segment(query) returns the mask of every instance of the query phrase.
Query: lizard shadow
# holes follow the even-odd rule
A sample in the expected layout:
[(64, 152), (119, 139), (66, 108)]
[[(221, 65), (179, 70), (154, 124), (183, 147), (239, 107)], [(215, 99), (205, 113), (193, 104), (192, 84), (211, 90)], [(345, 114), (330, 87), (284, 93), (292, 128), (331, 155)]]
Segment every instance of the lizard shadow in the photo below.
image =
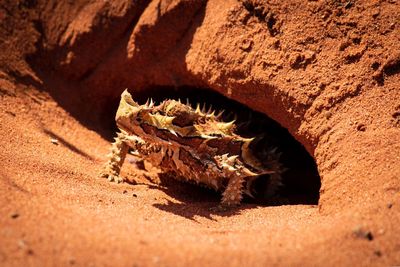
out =
[(201, 217), (216, 221), (216, 217), (228, 217), (238, 215), (245, 209), (258, 207), (258, 204), (243, 203), (239, 206), (233, 207), (222, 211), (217, 209), (218, 206), (221, 200), (221, 193), (213, 190), (189, 183), (181, 182), (167, 176), (160, 175), (160, 185), (147, 185), (151, 188), (157, 189), (162, 191), (175, 201), (167, 200), (167, 203), (159, 203), (153, 204), (154, 207), (163, 211), (171, 213), (197, 222), (196, 217)]

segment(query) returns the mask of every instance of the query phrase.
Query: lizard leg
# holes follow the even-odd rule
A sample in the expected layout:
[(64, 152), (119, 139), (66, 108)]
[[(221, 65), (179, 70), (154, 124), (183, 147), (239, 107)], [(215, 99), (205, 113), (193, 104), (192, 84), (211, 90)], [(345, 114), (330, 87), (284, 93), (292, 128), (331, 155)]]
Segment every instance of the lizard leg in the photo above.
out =
[(124, 161), (127, 153), (128, 153), (129, 148), (128, 144), (124, 141), (123, 135), (122, 133), (118, 133), (117, 138), (116, 136), (115, 141), (112, 145), (111, 152), (109, 155), (109, 159), (102, 171), (101, 170), (100, 176), (106, 178), (110, 181), (114, 181), (118, 183), (123, 182), (123, 178), (119, 176), (120, 171)]
[(222, 194), (223, 196), (221, 202), (221, 206), (228, 207), (239, 205), (241, 201), (242, 197), (243, 190), (244, 176), (239, 176), (234, 174), (231, 178), (228, 183), (228, 185), (224, 192)]

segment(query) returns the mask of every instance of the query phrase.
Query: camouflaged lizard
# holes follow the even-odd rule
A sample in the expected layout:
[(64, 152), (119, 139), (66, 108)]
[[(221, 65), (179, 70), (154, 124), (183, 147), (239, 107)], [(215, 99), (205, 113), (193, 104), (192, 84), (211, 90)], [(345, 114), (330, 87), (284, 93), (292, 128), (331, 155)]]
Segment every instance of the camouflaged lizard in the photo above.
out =
[(199, 106), (195, 109), (188, 105), (175, 100), (166, 100), (156, 106), (153, 101), (147, 101), (145, 105), (140, 105), (134, 101), (126, 89), (122, 94), (120, 103), (116, 116), (116, 122), (120, 131), (115, 139), (109, 156), (109, 160), (100, 175), (107, 178), (111, 181), (123, 182), (124, 178), (120, 177), (119, 173), (129, 148), (133, 149), (144, 159), (159, 167), (164, 172), (172, 174), (175, 179), (185, 181), (193, 181), (219, 191), (223, 191), (220, 207), (227, 207), (240, 204), (243, 194), (251, 195), (252, 182), (261, 175), (269, 175), (268, 191), (271, 196), (281, 184), (280, 169), (280, 164), (274, 151), (270, 151), (265, 159), (260, 160), (252, 150), (251, 145), (255, 138), (245, 138), (235, 133), (235, 121), (225, 122), (221, 120), (221, 113), (216, 115), (213, 111), (200, 110)]

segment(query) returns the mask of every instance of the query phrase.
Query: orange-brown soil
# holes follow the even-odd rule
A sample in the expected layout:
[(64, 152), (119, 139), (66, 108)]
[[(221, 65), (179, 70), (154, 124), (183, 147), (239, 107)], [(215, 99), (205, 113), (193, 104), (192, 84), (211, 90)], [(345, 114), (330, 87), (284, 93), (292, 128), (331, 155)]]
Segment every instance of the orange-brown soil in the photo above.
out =
[[(5, 1), (0, 5), (0, 266), (337, 266), (400, 266), (400, 2), (395, 0), (379, 1), (299, 1), (214, 0), (94, 1)], [(127, 87), (142, 97), (195, 88), (206, 88), (241, 103), (274, 119), (302, 144), (317, 164), (321, 185), (318, 205), (288, 204), (274, 206), (245, 202), (241, 207), (225, 213), (214, 213), (209, 210), (219, 202), (219, 196), (195, 186), (169, 181), (161, 186), (154, 185), (132, 164), (125, 164), (122, 175), (133, 178), (138, 184), (114, 184), (98, 177), (99, 170), (106, 160), (118, 95)], [(307, 181), (300, 173), (296, 179)]]

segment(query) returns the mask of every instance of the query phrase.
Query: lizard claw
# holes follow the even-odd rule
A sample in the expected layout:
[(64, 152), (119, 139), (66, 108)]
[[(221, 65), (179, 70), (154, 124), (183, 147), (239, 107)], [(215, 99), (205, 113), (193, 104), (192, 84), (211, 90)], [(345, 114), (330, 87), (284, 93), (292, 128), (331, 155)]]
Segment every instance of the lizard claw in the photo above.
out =
[(109, 175), (108, 178), (109, 181), (112, 182), (120, 183), (124, 182), (124, 179), (123, 178), (119, 176)]
[(101, 172), (103, 173), (100, 173), (100, 177), (105, 178), (109, 180), (111, 182), (121, 183), (124, 182), (124, 178), (120, 177), (121, 176), (110, 174), (105, 172)]

